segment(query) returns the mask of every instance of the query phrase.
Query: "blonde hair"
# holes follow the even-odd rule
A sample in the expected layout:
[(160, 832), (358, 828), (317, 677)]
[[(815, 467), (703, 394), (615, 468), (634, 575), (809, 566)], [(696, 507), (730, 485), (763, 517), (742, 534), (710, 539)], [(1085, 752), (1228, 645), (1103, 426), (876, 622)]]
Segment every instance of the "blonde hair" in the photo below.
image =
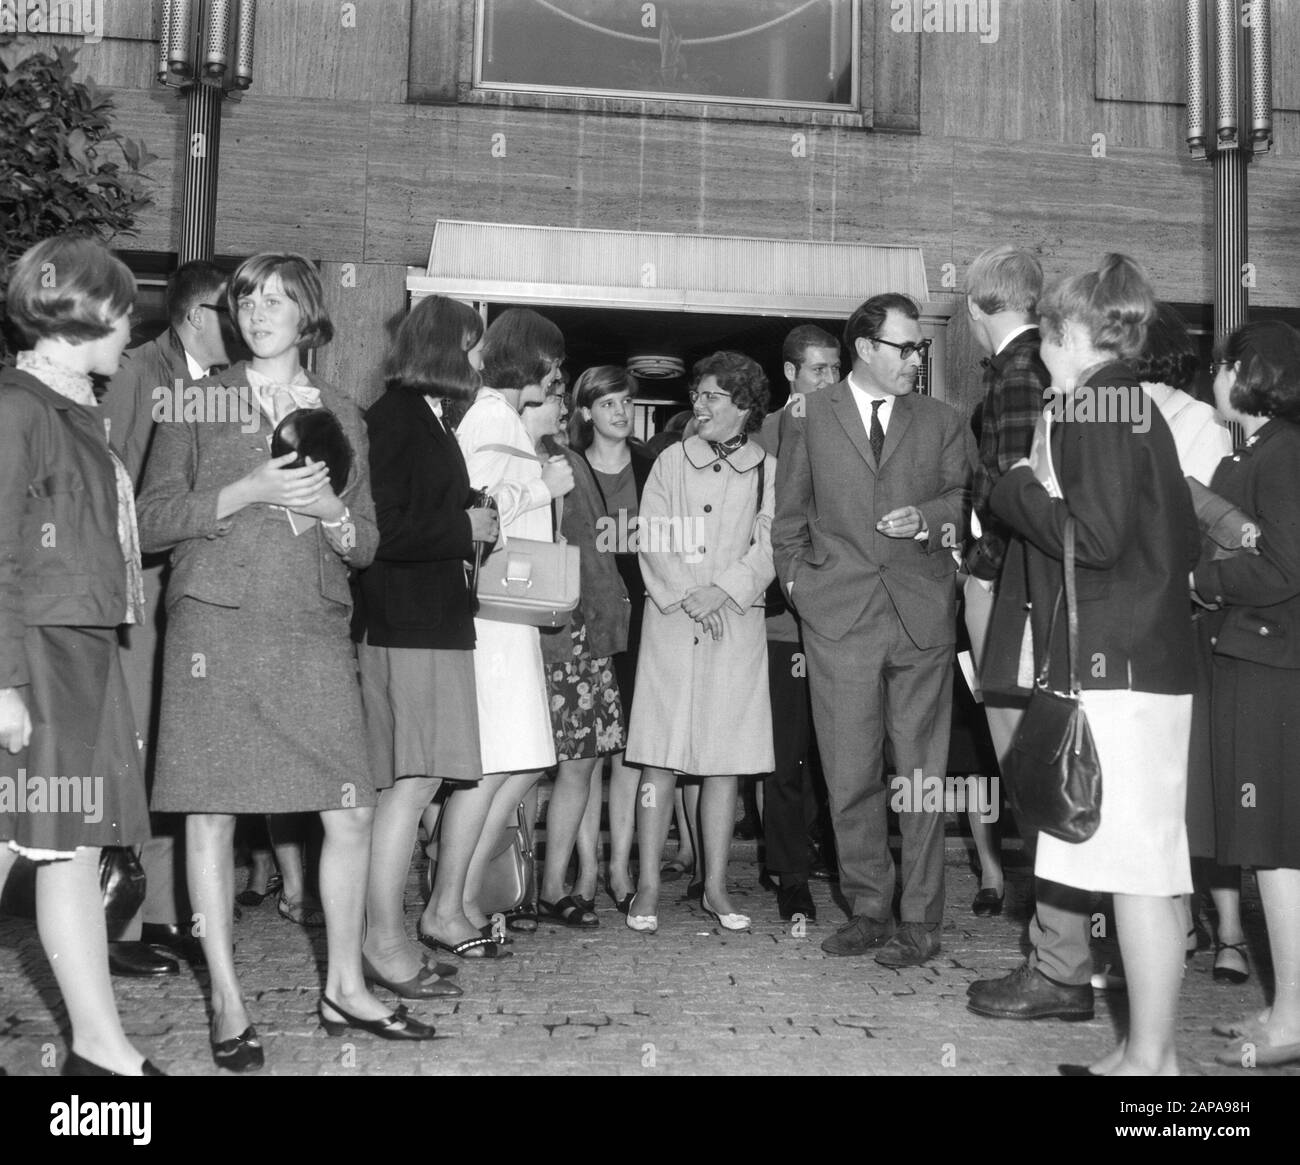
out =
[(966, 293), (968, 298), (988, 315), (1004, 311), (1014, 311), (1033, 314), (1042, 291), (1043, 277), (1041, 265), (1035, 256), (1026, 250), (1003, 244), (986, 250), (976, 257), (968, 271)]
[(1143, 351), (1149, 326), (1156, 315), (1156, 299), (1148, 278), (1139, 264), (1129, 256), (1109, 252), (1096, 270), (1068, 278), (1054, 285), (1043, 298), (1039, 306), (1040, 320), (1044, 336), (1060, 341), (1066, 319), (1085, 328), (1094, 349), (1127, 360)]

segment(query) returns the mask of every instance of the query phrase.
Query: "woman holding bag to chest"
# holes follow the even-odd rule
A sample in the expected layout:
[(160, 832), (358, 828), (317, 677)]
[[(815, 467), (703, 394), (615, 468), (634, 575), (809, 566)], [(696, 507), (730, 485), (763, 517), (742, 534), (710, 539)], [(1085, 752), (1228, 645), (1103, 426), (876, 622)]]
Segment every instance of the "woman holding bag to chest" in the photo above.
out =
[[(139, 506), (142, 544), (150, 551), (173, 549), (154, 809), (187, 814), (188, 892), (203, 923), (201, 940), (212, 978), (211, 1048), (217, 1066), (240, 1072), (261, 1068), (264, 1053), (242, 998), (232, 949), (233, 837), (236, 814), (320, 811), (325, 837), (320, 873), (329, 959), (319, 1018), (330, 1035), (350, 1026), (389, 1039), (431, 1039), (433, 1029), (383, 1005), (367, 991), (362, 977), (361, 937), (374, 789), (370, 776), (350, 622), (349, 567), (368, 564), (378, 541), (369, 484), (367, 445), (360, 412), (342, 393), (306, 374), (299, 353), (333, 336), (315, 269), (297, 254), (262, 254), (245, 261), (229, 283), (230, 309), (254, 357), (219, 377), (248, 406), (246, 415), (158, 425)], [(302, 407), (327, 409), (336, 418), (354, 454), (347, 484), (338, 496), (322, 461), (290, 469), (297, 453), (268, 458), (267, 435), (288, 413)]]
[[(1112, 893), (1131, 1006), (1128, 1034), (1115, 1049), (1089, 1067), (1061, 1065), (1066, 1075), (1177, 1075), (1174, 1029), (1185, 937), (1178, 896), (1192, 890), (1184, 813), (1195, 664), (1187, 580), (1199, 549), (1199, 534), (1172, 435), (1125, 361), (1141, 352), (1156, 307), (1153, 292), (1139, 267), (1124, 255), (1107, 255), (1098, 270), (1059, 283), (1040, 302), (1042, 353), (1057, 396), (1040, 420), (1033, 453), (998, 480), (991, 506), (1018, 534), (1025, 553), (1008, 555), (993, 619), (983, 677), (985, 690), (1032, 689), (1036, 667), (1050, 651), (1048, 687), (1068, 690), (1066, 608), (1062, 595), (1066, 521), (1074, 520), (1079, 623), (1077, 675), (1102, 774), (1101, 823), (1091, 838), (1076, 845), (1039, 833), (1035, 877), (1081, 890)], [(1033, 659), (1025, 650), (1025, 599), (1031, 600)]]

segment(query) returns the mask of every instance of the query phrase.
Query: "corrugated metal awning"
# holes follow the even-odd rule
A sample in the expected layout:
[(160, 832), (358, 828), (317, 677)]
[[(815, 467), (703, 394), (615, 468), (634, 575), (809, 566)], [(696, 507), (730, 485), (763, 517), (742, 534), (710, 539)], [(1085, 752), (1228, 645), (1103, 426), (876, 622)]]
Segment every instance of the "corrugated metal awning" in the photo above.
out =
[(846, 317), (866, 298), (885, 291), (904, 292), (923, 304), (930, 298), (921, 250), (917, 247), (586, 229), (437, 220), (427, 270), (408, 269), (407, 290), (416, 298), (435, 293), (483, 301), (756, 315), (777, 314)]

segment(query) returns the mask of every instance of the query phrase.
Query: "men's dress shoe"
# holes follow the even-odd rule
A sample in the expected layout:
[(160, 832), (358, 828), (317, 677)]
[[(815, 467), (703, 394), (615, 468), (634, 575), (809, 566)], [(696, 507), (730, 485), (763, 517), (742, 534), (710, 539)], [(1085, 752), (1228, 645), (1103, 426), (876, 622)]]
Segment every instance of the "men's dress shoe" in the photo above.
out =
[(1076, 1064), (1063, 1063), (1058, 1065), (1059, 1074), (1063, 1076), (1101, 1076), (1102, 1074), (1094, 1072), (1089, 1066)]
[(893, 919), (879, 920), (863, 915), (857, 915), (821, 943), (821, 948), (825, 953), (835, 956), (859, 956), (884, 945), (896, 931)]
[(161, 948), (188, 962), (201, 965), (205, 963), (201, 943), (190, 932), (188, 928), (178, 924), (158, 924), (144, 923), (142, 927), (141, 942), (157, 948)]
[(904, 922), (893, 936), (875, 955), (875, 961), (885, 966), (898, 967), (919, 966), (933, 958), (940, 950), (938, 927), (925, 924)]
[(824, 860), (818, 859), (810, 866), (809, 877), (815, 880), (833, 882), (839, 882), (839, 875), (837, 869), (827, 864)]
[(971, 909), (976, 916), (983, 917), (1000, 915), (1003, 911), (1004, 903), (1004, 891), (996, 891), (982, 887), (977, 893), (973, 901)]
[(1088, 1021), (1094, 1017), (1093, 987), (1089, 984), (1077, 985), (1058, 984), (1025, 963), (1005, 977), (975, 982), (968, 990), (968, 1009), (976, 1014), (993, 1018), (1027, 1020), (1057, 1018), (1067, 1021)]
[(806, 881), (790, 886), (778, 887), (777, 898), (779, 913), (782, 920), (792, 921), (798, 913), (804, 916), (805, 921), (814, 922), (817, 918), (816, 907)]
[(109, 968), (113, 975), (131, 977), (145, 977), (175, 974), (179, 973), (179, 965), (172, 957), (142, 942), (116, 942), (108, 944)]

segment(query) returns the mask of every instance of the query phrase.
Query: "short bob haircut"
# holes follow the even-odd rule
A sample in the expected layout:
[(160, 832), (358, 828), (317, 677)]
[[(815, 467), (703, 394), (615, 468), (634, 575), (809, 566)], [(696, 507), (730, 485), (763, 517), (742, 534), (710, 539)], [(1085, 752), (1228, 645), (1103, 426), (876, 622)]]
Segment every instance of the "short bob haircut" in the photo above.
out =
[(398, 331), (385, 378), (385, 387), (452, 401), (471, 401), (481, 384), (480, 374), (470, 363), (468, 354), (483, 335), (484, 325), (478, 312), (460, 301), (442, 296), (430, 296), (420, 300), (405, 318)]
[(590, 448), (594, 434), (594, 422), (582, 418), (581, 409), (591, 409), (598, 400), (606, 396), (626, 391), (635, 398), (638, 383), (625, 367), (610, 365), (590, 367), (580, 375), (573, 389), (573, 410), (569, 420), (569, 435), (571, 447), (580, 451)]
[(100, 242), (87, 236), (65, 235), (38, 242), (19, 257), (11, 268), (7, 291), (7, 315), (25, 341), (33, 345), (40, 339), (60, 337), (76, 345), (110, 335), (115, 321), (130, 311), (136, 296), (136, 282), (129, 269)]
[(1032, 316), (1042, 292), (1043, 274), (1039, 261), (1031, 252), (1005, 244), (985, 250), (975, 258), (967, 274), (966, 296), (987, 315), (1012, 310)]
[(324, 306), (323, 290), (318, 273), (310, 261), (300, 254), (263, 252), (246, 259), (231, 277), (227, 292), (228, 309), (237, 326), (239, 299), (261, 289), (273, 275), (278, 275), (287, 297), (298, 306), (301, 316), (298, 349), (308, 349), (322, 346), (332, 341), (334, 329)]
[(769, 401), (769, 382), (760, 365), (750, 358), (738, 352), (722, 350), (698, 360), (692, 368), (691, 391), (696, 390), (704, 379), (711, 376), (716, 379), (719, 389), (730, 394), (733, 403), (738, 409), (748, 410), (744, 425), (745, 433), (759, 430), (767, 413)]
[(1054, 285), (1040, 302), (1039, 313), (1042, 332), (1047, 339), (1060, 342), (1067, 319), (1085, 328), (1093, 347), (1120, 360), (1127, 360), (1139, 354), (1145, 346), (1147, 331), (1156, 313), (1156, 299), (1146, 274), (1136, 261), (1122, 253), (1108, 253), (1096, 270), (1068, 278)]
[(874, 342), (878, 340), (891, 310), (896, 311), (911, 320), (919, 320), (919, 309), (912, 299), (903, 294), (890, 292), (871, 297), (856, 309), (845, 325), (844, 343), (849, 351), (851, 363), (859, 359), (856, 344), (857, 340), (864, 339)]
[(1240, 366), (1228, 401), (1239, 413), (1300, 423), (1300, 332), (1285, 322), (1273, 320), (1249, 323), (1215, 343), (1214, 359)]
[(1128, 362), (1137, 379), (1143, 382), (1165, 385), (1185, 391), (1194, 383), (1198, 368), (1197, 351), (1185, 324), (1176, 309), (1162, 301), (1157, 304), (1155, 317), (1148, 328), (1146, 343), (1142, 351)]
[(489, 325), (484, 338), (482, 378), (485, 384), (492, 388), (514, 390), (541, 383), (565, 359), (565, 347), (562, 332), (553, 322), (528, 308), (509, 308)]

